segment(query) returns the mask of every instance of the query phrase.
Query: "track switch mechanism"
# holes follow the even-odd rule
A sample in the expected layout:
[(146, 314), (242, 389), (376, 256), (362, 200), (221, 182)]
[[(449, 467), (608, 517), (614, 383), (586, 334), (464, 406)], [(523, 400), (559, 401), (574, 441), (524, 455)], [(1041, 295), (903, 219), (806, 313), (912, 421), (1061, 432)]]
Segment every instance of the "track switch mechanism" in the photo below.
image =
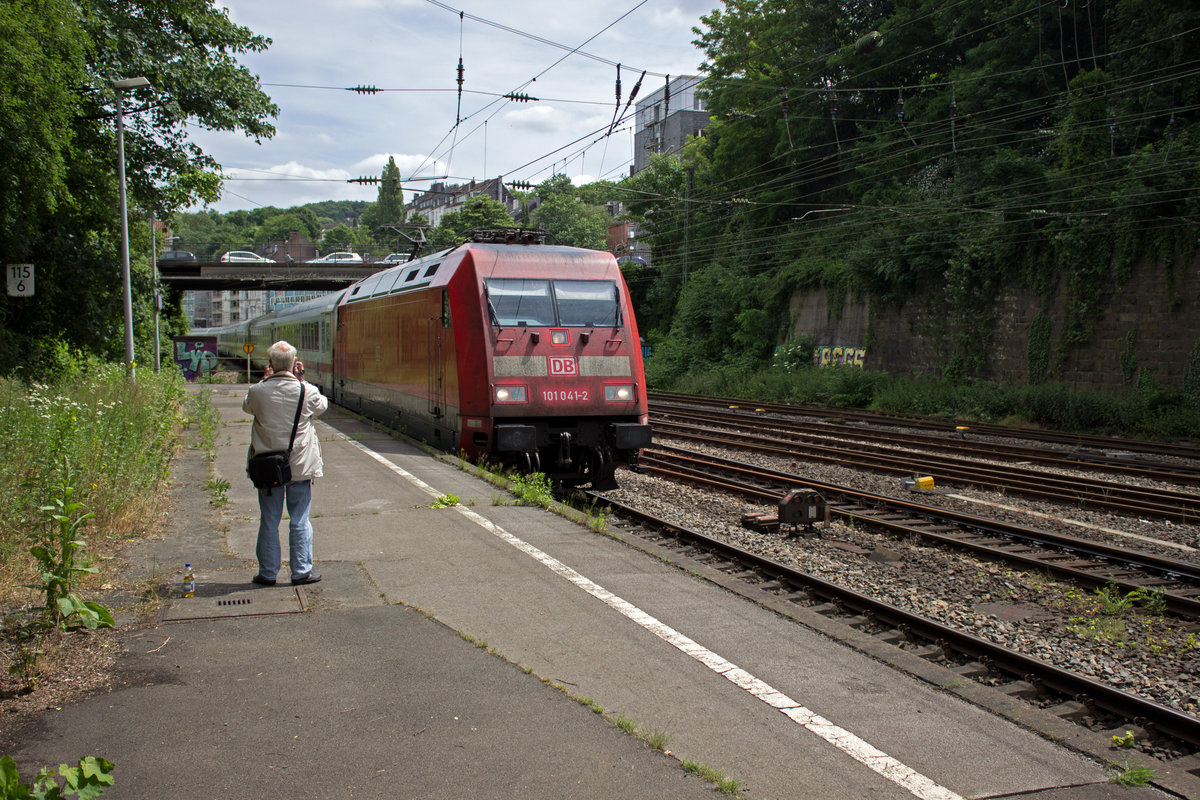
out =
[(786, 539), (800, 535), (802, 531), (810, 535), (815, 533), (814, 527), (817, 522), (827, 521), (827, 507), (824, 500), (819, 493), (811, 490), (794, 489), (790, 491), (779, 500), (777, 515), (757, 513), (744, 515), (742, 522), (745, 527), (764, 532), (781, 531)]

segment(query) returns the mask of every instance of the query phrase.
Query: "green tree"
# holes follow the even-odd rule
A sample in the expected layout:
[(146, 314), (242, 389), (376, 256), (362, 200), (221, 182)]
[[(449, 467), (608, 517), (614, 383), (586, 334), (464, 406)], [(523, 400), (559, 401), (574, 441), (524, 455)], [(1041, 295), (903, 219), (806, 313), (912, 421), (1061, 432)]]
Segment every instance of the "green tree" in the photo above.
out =
[(607, 245), (607, 235), (610, 218), (603, 207), (589, 205), (568, 195), (556, 194), (545, 199), (533, 214), (535, 225), (547, 232), (558, 244), (593, 249), (605, 249)]
[(517, 217), (515, 221), (521, 227), (531, 227), (533, 224), (531, 211), (531, 207), (536, 196), (535, 192), (529, 191), (512, 190), (512, 195), (517, 199), (520, 209)]
[(385, 227), (402, 224), (405, 218), (406, 208), (403, 199), (403, 192), (400, 173), (393, 157), (389, 157), (388, 163), (383, 169), (377, 200), (364, 211), (361, 218), (361, 224), (371, 231), (375, 240), (381, 243), (392, 241), (395, 237), (393, 230)]
[(0, 123), (0, 160), (5, 166), (5, 179), (0, 182), (0, 229), (4, 234), (0, 251), (11, 261), (25, 259), (36, 247), (39, 220), (58, 209), (60, 202), (69, 201), (68, 173), (73, 152), (75, 119), (81, 112), (83, 99), (75, 87), (87, 83), (84, 36), (80, 18), (69, 0), (18, 0), (0, 5)]
[(322, 240), (323, 250), (328, 251), (340, 248), (351, 249), (357, 249), (370, 244), (371, 237), (369, 232), (362, 228), (354, 228), (344, 225), (339, 225), (326, 231)]
[(484, 195), (476, 195), (464, 202), (460, 210), (444, 214), (438, 226), (428, 233), (431, 248), (435, 250), (453, 246), (468, 240), (464, 232), (474, 229), (514, 228), (514, 221), (504, 205)]
[(650, 166), (622, 182), (619, 196), (632, 216), (639, 221), (639, 236), (650, 244), (652, 269), (638, 270), (637, 281), (630, 285), (637, 301), (636, 310), (641, 330), (648, 335), (658, 327), (669, 327), (682, 286), (686, 245), (690, 230), (687, 224), (688, 208), (686, 203), (687, 185), (686, 167), (680, 155), (652, 155)]
[(560, 173), (539, 184), (535, 192), (542, 202), (532, 214), (532, 223), (547, 232), (557, 244), (595, 249), (605, 249), (607, 245), (607, 230), (610, 218), (603, 204), (616, 193), (616, 185), (606, 182), (599, 185), (592, 184), (582, 187), (575, 187), (567, 176)]
[(301, 232), (312, 241), (319, 232), (319, 225), (314, 232), (315, 215), (311, 220), (304, 219), (300, 213), (288, 212), (269, 217), (258, 227), (257, 234), (254, 238), (256, 245), (268, 242), (288, 241), (293, 230)]
[[(1195, 253), (1194, 231), (1200, 221), (1200, 198), (1188, 188), (1200, 177), (1200, 79), (1189, 66), (1200, 39), (1200, 7), (1177, 0), (1107, 0), (1102, 4), (1047, 6), (1023, 0), (987, 0), (953, 8), (935, 0), (789, 2), (785, 0), (728, 0), (695, 28), (708, 76), (701, 90), (713, 121), (678, 161), (662, 160), (621, 184), (627, 208), (646, 219), (641, 231), (652, 243), (652, 285), (645, 295), (671, 330), (655, 359), (667, 373), (699, 364), (763, 358), (762, 340), (786, 330), (786, 298), (798, 288), (820, 286), (828, 290), (832, 314), (845, 296), (869, 294), (874, 308), (919, 296), (939, 308), (933, 334), (946, 336), (948, 368), (957, 376), (987, 377), (984, 350), (1000, 287), (1019, 281), (1046, 298), (1064, 284), (1071, 299), (1061, 341), (1046, 344), (1061, 359), (1073, 343), (1086, 341), (1110, 294), (1132, 276), (1137, 261), (1156, 254), (1168, 271)], [(749, 286), (761, 299), (748, 308)]]
[[(269, 121), (277, 112), (254, 76), (237, 64), (237, 54), (264, 49), (270, 41), (232, 23), (222, 9), (189, 0), (136, 0), (115, 4), (104, 0), (15, 0), (0, 7), (0, 149), (9, 178), (0, 182), (0, 263), (34, 263), (37, 299), (0, 297), (0, 374), (37, 361), (37, 353), (60, 343), (109, 358), (120, 355), (123, 327), (113, 79), (146, 75), (154, 88), (125, 94), (125, 149), (130, 215), (135, 342), (139, 361), (152, 361), (153, 318), (148, 211), (161, 220), (194, 201), (217, 199), (220, 166), (186, 137), (189, 124), (217, 130), (239, 130), (260, 139), (274, 134)], [(169, 314), (164, 334), (178, 330), (178, 317)]]

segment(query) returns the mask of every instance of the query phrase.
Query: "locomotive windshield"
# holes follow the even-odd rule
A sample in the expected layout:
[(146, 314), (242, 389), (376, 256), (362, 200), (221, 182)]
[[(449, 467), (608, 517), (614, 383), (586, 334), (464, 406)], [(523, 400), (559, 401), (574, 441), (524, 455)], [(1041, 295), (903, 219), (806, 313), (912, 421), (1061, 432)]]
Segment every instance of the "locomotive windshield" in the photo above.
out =
[(486, 280), (487, 298), (493, 326), (575, 327), (616, 327), (621, 325), (617, 288), (612, 280), (554, 280), (495, 278)]

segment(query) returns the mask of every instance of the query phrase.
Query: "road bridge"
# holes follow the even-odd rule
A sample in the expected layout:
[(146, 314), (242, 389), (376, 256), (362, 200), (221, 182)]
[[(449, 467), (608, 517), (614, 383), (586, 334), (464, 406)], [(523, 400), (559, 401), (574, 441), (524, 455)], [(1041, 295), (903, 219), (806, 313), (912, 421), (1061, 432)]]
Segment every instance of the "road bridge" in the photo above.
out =
[(335, 290), (340, 289), (393, 265), (387, 264), (327, 264), (260, 262), (197, 262), (162, 262), (158, 264), (159, 275), (165, 285), (184, 290), (216, 291), (223, 290)]

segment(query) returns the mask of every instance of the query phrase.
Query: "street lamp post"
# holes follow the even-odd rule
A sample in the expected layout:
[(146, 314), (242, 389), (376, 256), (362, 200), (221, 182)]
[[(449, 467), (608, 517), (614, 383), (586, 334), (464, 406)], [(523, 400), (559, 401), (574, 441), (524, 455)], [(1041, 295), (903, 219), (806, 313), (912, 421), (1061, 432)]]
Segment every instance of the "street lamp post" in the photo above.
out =
[(132, 304), (126, 194), (125, 163), (123, 141), (123, 91), (149, 87), (150, 83), (144, 76), (113, 81), (112, 85), (116, 91), (118, 143), (118, 159), (121, 223), (122, 269), (123, 287), (126, 368), (131, 379), (135, 379)]
[(157, 375), (161, 371), (160, 315), (162, 307), (158, 266), (158, 256), (155, 217), (152, 211), (150, 217), (151, 249), (154, 287), (155, 327), (154, 371)]

